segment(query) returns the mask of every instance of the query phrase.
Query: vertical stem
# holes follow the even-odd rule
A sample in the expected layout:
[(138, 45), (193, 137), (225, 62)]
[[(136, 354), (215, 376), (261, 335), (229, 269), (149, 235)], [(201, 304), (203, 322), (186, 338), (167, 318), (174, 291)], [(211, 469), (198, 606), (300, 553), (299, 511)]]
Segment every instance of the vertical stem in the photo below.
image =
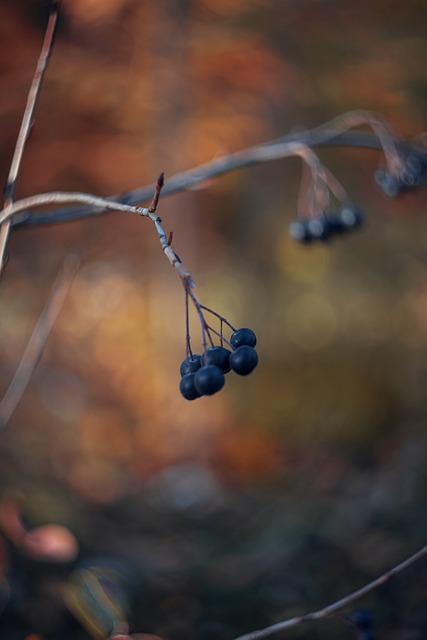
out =
[(186, 327), (186, 357), (189, 359), (193, 359), (193, 355), (191, 347), (191, 343), (189, 323), (189, 311), (188, 296), (188, 292), (186, 289), (185, 294), (185, 305)]
[(210, 334), (209, 328), (205, 319), (201, 306), (192, 290), (187, 288), (187, 293), (191, 298), (196, 308), (198, 314), (201, 327), (201, 340), (203, 351), (205, 351), (207, 347), (207, 343), (206, 336), (209, 338), (211, 345), (214, 345)]
[[(17, 139), (8, 177), (6, 186), (4, 208), (6, 210), (11, 207), (15, 198), (16, 187), (26, 142), (32, 125), (34, 113), (43, 78), (47, 68), (56, 30), (60, 0), (53, 0), (40, 55), (37, 64), (29, 92), (25, 109)], [(0, 228), (0, 277), (5, 264), (5, 257), (11, 224), (11, 220), (6, 220)]]

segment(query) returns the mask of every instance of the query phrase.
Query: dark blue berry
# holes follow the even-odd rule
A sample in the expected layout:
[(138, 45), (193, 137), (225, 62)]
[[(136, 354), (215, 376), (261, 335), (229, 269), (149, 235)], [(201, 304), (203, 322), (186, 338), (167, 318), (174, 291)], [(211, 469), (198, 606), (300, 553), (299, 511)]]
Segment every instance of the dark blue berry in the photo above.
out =
[(426, 167), (425, 163), (420, 157), (415, 154), (408, 154), (405, 165), (402, 169), (400, 175), (400, 179), (403, 185), (408, 188), (419, 186), (425, 173)]
[(383, 190), (384, 193), (390, 197), (395, 197), (400, 193), (402, 189), (402, 185), (397, 177), (391, 174), (388, 170), (382, 169), (378, 169), (374, 175), (375, 181), (379, 187)]
[(408, 189), (418, 187), (425, 179), (427, 171), (427, 156), (416, 152), (407, 152), (404, 160), (404, 164), (399, 173), (399, 178), (402, 185), (402, 189)]
[(228, 373), (230, 370), (229, 359), (231, 351), (221, 346), (214, 346), (214, 347), (207, 348), (203, 354), (202, 359), (204, 365), (214, 365), (220, 368), (224, 373)]
[(180, 366), (180, 371), (181, 377), (189, 373), (194, 373), (200, 368), (201, 364), (201, 356), (197, 354), (193, 354), (191, 358), (185, 358), (182, 362)]
[(194, 374), (195, 376), (194, 383), (196, 388), (200, 395), (205, 395), (209, 396), (214, 394), (220, 390), (224, 386), (225, 380), (224, 372), (217, 366), (213, 365), (207, 365), (202, 367)]
[(343, 228), (343, 230), (350, 230), (359, 226), (363, 224), (363, 217), (360, 211), (354, 204), (350, 203), (346, 203), (341, 209), (339, 213), (339, 217)]
[(424, 181), (427, 171), (427, 158), (419, 153), (407, 153), (401, 157), (401, 165), (392, 173), (386, 168), (376, 170), (374, 177), (376, 182), (387, 196), (394, 197), (407, 190), (418, 187)]
[(308, 228), (308, 221), (305, 219), (300, 219), (292, 221), (289, 227), (289, 233), (292, 239), (296, 241), (304, 244), (310, 242), (312, 238)]
[(323, 212), (322, 217), (324, 224), (328, 230), (330, 235), (339, 234), (346, 230), (342, 220), (339, 214), (334, 211), (328, 212)]
[(307, 225), (308, 231), (310, 235), (313, 240), (327, 241), (334, 232), (333, 224), (330, 221), (325, 213), (322, 214), (313, 218), (309, 220)]
[(371, 628), (373, 624), (373, 617), (372, 612), (368, 609), (358, 609), (353, 612), (347, 615), (347, 619), (357, 628), (361, 630), (365, 630)]
[(200, 392), (197, 389), (195, 385), (195, 373), (188, 373), (183, 376), (180, 381), (180, 391), (183, 397), (188, 400), (193, 400), (201, 396)]
[(230, 343), (234, 350), (241, 346), (246, 345), (251, 347), (255, 347), (257, 342), (256, 334), (252, 330), (248, 328), (239, 328), (233, 332), (230, 338)]
[(251, 373), (258, 364), (258, 356), (256, 351), (251, 347), (247, 345), (244, 345), (237, 348), (230, 356), (230, 363), (231, 369), (240, 375), (247, 375)]

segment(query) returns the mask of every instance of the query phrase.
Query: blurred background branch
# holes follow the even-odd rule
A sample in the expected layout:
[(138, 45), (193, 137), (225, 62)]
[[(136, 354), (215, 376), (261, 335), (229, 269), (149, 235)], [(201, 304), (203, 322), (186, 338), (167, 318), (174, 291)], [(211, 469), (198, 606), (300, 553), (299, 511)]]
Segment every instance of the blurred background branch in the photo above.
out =
[[(311, 147), (331, 146), (364, 148), (380, 150), (382, 146), (378, 135), (356, 131), (346, 132), (315, 128), (317, 129), (288, 134), (268, 142), (222, 157), (167, 178), (163, 191), (163, 195), (172, 195), (184, 190), (191, 189), (213, 178), (260, 163), (280, 159), (294, 154), (289, 150), (296, 142)], [(76, 220), (104, 213), (108, 210), (94, 207), (71, 207), (56, 209), (43, 213), (30, 211), (14, 214), (13, 219), (13, 226), (29, 225), (52, 224)], [(116, 202), (131, 205), (149, 200), (153, 197), (155, 190), (155, 185), (149, 185), (125, 193), (112, 195), (110, 199)], [(422, 146), (412, 144), (408, 142), (400, 141), (400, 147), (407, 151), (413, 150), (421, 154), (427, 163), (427, 153)]]
[(75, 254), (67, 257), (53, 285), (48, 299), (37, 321), (11, 383), (0, 401), (0, 431), (7, 425), (17, 405), (22, 397), (40, 358), (52, 328), (60, 311), (73, 280), (80, 266), (80, 261)]

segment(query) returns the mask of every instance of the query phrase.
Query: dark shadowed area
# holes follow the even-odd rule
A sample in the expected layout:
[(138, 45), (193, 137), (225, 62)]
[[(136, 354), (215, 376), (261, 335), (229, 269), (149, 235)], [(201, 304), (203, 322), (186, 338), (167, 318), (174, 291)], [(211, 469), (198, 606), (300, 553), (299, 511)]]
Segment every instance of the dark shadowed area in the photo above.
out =
[[(230, 376), (220, 394), (187, 402), (179, 393), (179, 366), (185, 355), (184, 295), (180, 279), (164, 257), (151, 221), (125, 213), (113, 213), (60, 225), (18, 227), (12, 234), (7, 267), (0, 283), (0, 395), (6, 391), (65, 257), (75, 253), (82, 262), (26, 392), (0, 438), (0, 638), (10, 640), (85, 640), (108, 637), (113, 629), (143, 640), (224, 640), (327, 605), (378, 576), (427, 543), (427, 187), (392, 200), (381, 193), (372, 179), (381, 153), (368, 149), (320, 148), (320, 157), (364, 212), (366, 223), (358, 232), (324, 244), (301, 246), (290, 239), (287, 228), (296, 215), (301, 168), (299, 159), (285, 159), (238, 171), (160, 201), (158, 210), (173, 246), (194, 277), (198, 299), (239, 326), (251, 327), (258, 336), (259, 367), (247, 378)], [(404, 137), (425, 140), (427, 93), (427, 3), (422, 1), (360, 0), (356, 3), (331, 0), (64, 0), (57, 37), (18, 184), (18, 198), (52, 190), (81, 191), (107, 196), (153, 183), (162, 170), (167, 178), (201, 163), (292, 131), (315, 126), (349, 109), (381, 111)], [(0, 0), (0, 181), (5, 185), (15, 142), (50, 7), (46, 0)], [(344, 611), (370, 610), (376, 640), (423, 640), (427, 627), (427, 563), (425, 559)], [(340, 616), (281, 632), (279, 638), (338, 640), (357, 637)], [(195, 352), (201, 350), (196, 316), (190, 326)]]

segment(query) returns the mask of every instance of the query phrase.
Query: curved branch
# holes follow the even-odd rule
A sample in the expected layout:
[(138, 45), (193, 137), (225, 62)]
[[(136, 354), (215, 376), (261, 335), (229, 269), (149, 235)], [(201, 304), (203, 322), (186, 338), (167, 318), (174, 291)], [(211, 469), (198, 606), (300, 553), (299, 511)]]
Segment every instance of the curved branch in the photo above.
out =
[[(193, 187), (204, 181), (242, 168), (291, 155), (288, 148), (292, 144), (299, 143), (308, 147), (331, 146), (347, 146), (380, 150), (382, 146), (380, 139), (374, 134), (361, 131), (350, 131), (343, 133), (339, 131), (320, 128), (292, 133), (268, 142), (239, 151), (203, 164), (170, 177), (163, 188), (162, 195), (171, 195)], [(15, 215), (12, 223), (14, 227), (26, 225), (56, 224), (104, 214), (107, 210), (88, 206), (60, 208), (35, 215), (31, 210)], [(150, 200), (155, 192), (155, 185), (153, 184), (121, 194), (113, 195), (110, 199), (123, 204), (129, 205)], [(427, 156), (426, 151), (409, 143), (399, 142), (400, 148), (416, 148), (417, 152)]]
[(417, 552), (376, 579), (364, 586), (323, 609), (276, 623), (263, 629), (258, 630), (239, 636), (233, 640), (259, 640), (275, 633), (306, 622), (314, 621), (326, 618), (380, 586), (418, 560), (427, 554), (427, 544)]

